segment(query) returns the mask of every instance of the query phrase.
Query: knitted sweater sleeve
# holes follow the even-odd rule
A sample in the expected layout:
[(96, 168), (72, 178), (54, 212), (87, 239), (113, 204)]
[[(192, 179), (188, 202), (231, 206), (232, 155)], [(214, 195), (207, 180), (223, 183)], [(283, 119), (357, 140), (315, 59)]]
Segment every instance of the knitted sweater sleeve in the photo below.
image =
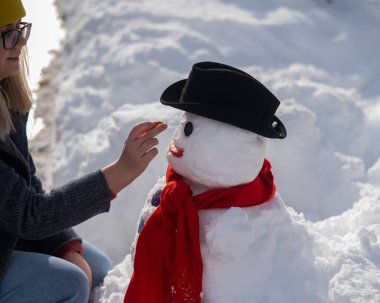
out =
[(50, 193), (39, 193), (34, 189), (28, 186), (25, 180), (16, 173), (13, 168), (7, 165), (0, 160), (0, 229), (19, 238), (30, 240), (37, 240), (46, 238), (57, 234), (88, 219), (97, 214), (109, 211), (110, 205), (110, 198), (107, 184), (103, 175), (100, 170), (70, 182), (64, 186), (53, 189)]
[[(62, 255), (59, 251), (67, 250), (71, 243), (76, 243), (77, 246), (81, 246), (82, 239), (78, 235), (73, 228), (69, 228), (55, 234), (46, 238), (39, 240), (34, 240), (28, 241), (24, 239), (19, 238), (17, 244), (16, 249), (23, 250), (29, 250), (50, 255), (54, 255), (57, 256), (57, 254)], [(34, 188), (37, 193), (44, 194), (45, 192), (43, 189), (42, 183), (36, 175), (36, 170), (33, 159), (30, 153), (28, 159), (30, 169), (31, 177), (31, 187)]]
[(30, 170), (31, 176), (31, 187), (32, 187), (39, 193), (44, 193), (44, 192), (41, 180), (36, 176), (36, 168), (33, 159), (32, 155), (29, 152), (28, 157), (28, 162)]

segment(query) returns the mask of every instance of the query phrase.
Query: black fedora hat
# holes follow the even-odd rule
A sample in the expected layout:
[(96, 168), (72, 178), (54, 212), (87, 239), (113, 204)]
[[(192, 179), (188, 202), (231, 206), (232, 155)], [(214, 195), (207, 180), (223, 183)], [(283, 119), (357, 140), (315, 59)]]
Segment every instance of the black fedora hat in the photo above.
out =
[(190, 73), (188, 79), (181, 80), (169, 86), (162, 94), (160, 100), (162, 104), (171, 106), (178, 109), (223, 122), (254, 132), (268, 138), (278, 138), (282, 139), (286, 137), (286, 129), (282, 122), (274, 115), (281, 102), (261, 83), (250, 75), (236, 68), (224, 64), (212, 62), (200, 62), (194, 64)]

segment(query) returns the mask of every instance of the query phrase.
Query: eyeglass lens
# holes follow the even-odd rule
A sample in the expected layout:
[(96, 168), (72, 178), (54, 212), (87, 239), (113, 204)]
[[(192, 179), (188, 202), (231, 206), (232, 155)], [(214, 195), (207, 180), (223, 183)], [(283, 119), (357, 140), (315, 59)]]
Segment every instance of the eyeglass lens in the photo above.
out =
[(20, 34), (21, 34), (27, 42), (28, 39), (30, 34), (31, 24), (27, 24), (19, 30), (13, 30), (9, 31), (6, 33), (4, 43), (5, 41), (5, 48), (8, 49), (12, 49), (17, 43), (19, 39)]
[(27, 41), (29, 38), (31, 30), (31, 24), (29, 24), (25, 26), (21, 29), (21, 32), (25, 40)]
[(17, 44), (19, 36), (19, 32), (15, 30), (11, 30), (13, 31), (9, 31), (5, 36), (5, 47), (6, 49), (10, 49), (14, 47)]

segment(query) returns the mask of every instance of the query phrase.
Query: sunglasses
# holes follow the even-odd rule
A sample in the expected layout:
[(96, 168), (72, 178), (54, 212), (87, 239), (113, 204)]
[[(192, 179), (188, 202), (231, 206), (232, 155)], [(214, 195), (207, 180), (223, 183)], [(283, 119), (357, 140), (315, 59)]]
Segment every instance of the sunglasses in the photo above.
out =
[(25, 40), (27, 41), (30, 35), (32, 24), (33, 23), (21, 22), (19, 24), (20, 28), (11, 30), (4, 32), (0, 33), (0, 37), (2, 37), (4, 49), (6, 50), (10, 50), (14, 48), (17, 44), (19, 40), (20, 35), (22, 35)]

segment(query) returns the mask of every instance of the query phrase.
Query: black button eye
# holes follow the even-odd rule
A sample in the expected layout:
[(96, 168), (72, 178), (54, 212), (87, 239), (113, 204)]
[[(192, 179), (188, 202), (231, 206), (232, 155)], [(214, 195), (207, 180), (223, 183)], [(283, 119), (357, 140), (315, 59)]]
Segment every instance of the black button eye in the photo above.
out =
[(185, 136), (187, 136), (187, 137), (191, 135), (193, 131), (193, 124), (190, 122), (188, 122), (185, 124), (184, 131)]

